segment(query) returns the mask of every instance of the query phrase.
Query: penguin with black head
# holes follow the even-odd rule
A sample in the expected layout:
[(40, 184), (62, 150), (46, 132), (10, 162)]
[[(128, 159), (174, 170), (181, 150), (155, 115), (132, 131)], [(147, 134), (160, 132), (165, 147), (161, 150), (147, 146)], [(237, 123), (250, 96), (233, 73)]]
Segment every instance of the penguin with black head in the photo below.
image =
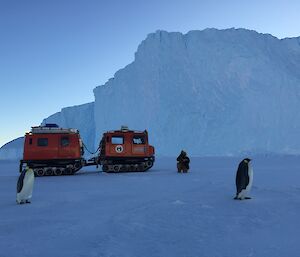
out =
[(21, 173), (18, 179), (17, 186), (17, 193), (16, 202), (19, 204), (30, 203), (31, 201), (33, 188), (34, 180), (34, 173), (32, 169), (28, 166), (26, 166)]
[(236, 195), (234, 199), (237, 200), (251, 199), (251, 197), (247, 196), (251, 189), (253, 180), (253, 171), (252, 167), (250, 163), (252, 159), (246, 158), (239, 163), (239, 164), (236, 175)]

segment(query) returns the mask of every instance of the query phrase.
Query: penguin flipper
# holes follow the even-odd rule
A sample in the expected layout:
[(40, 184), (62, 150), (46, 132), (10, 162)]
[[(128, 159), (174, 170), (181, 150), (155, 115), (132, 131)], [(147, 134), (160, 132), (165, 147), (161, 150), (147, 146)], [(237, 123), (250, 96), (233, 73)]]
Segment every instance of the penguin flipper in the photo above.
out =
[(18, 179), (17, 186), (17, 193), (20, 193), (23, 187), (23, 183), (26, 172), (27, 171), (23, 170)]
[(236, 184), (237, 194), (239, 194), (243, 189), (247, 189), (246, 188), (249, 183), (248, 166), (248, 165), (243, 162), (242, 161), (239, 165), (236, 176)]

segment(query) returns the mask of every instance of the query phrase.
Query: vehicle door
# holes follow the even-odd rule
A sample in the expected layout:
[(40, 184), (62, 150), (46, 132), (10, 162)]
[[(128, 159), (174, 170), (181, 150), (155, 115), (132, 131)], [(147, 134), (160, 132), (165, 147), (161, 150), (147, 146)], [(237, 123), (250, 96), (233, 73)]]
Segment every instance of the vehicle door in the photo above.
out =
[(125, 139), (124, 135), (119, 135), (115, 134), (117, 135), (112, 135), (110, 138), (110, 146), (109, 151), (110, 155), (115, 156), (124, 156), (126, 154), (126, 150)]
[(136, 156), (144, 156), (147, 150), (147, 140), (145, 135), (143, 134), (134, 134), (132, 138), (132, 154)]

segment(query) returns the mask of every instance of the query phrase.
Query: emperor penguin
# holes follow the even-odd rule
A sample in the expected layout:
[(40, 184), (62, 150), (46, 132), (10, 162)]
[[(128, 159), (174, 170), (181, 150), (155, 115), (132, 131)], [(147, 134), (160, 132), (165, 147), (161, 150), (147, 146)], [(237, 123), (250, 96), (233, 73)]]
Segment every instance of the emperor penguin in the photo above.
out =
[(17, 193), (16, 200), (18, 204), (30, 203), (30, 202), (32, 195), (34, 180), (34, 173), (32, 169), (28, 166), (26, 166), (21, 173), (18, 179), (17, 186)]
[(239, 164), (236, 175), (236, 195), (234, 199), (238, 200), (251, 199), (251, 198), (247, 196), (252, 186), (253, 178), (253, 171), (251, 163), (250, 165), (251, 159), (247, 158), (244, 158)]

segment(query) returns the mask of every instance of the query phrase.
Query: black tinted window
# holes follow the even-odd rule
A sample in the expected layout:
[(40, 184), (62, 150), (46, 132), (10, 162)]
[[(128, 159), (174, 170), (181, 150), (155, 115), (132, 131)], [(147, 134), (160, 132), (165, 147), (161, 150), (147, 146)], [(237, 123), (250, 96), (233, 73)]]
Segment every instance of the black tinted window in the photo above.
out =
[(48, 146), (48, 138), (38, 138), (37, 145), (43, 147)]
[(133, 144), (145, 144), (145, 137), (143, 136), (134, 136), (133, 139)]
[(64, 147), (69, 145), (70, 144), (69, 137), (62, 137), (61, 140), (61, 146), (63, 146)]

